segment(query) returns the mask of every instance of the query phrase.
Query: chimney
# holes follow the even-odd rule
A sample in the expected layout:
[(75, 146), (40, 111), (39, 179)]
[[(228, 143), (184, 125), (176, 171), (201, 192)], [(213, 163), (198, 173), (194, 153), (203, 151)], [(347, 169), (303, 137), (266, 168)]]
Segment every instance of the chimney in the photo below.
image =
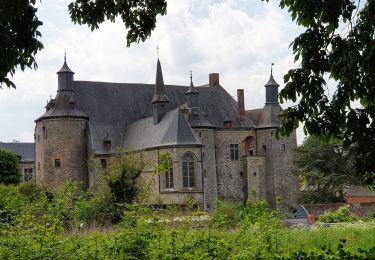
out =
[(244, 89), (237, 89), (237, 95), (238, 109), (237, 114), (238, 112), (238, 118), (240, 122), (246, 121), (245, 120), (245, 113), (244, 96)]
[(209, 86), (212, 87), (219, 86), (219, 73), (213, 73), (209, 74)]

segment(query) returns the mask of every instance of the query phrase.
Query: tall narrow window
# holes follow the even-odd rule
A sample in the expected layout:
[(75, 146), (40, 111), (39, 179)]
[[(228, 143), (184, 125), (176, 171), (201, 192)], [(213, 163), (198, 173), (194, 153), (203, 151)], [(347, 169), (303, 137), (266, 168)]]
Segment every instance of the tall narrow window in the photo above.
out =
[(264, 155), (267, 151), (267, 149), (266, 145), (263, 145), (262, 148)]
[(43, 138), (46, 139), (47, 139), (47, 131), (46, 127), (41, 128), (43, 129)]
[(172, 189), (174, 188), (173, 171), (173, 167), (172, 167), (167, 171), (165, 173), (165, 188), (168, 189)]
[(239, 160), (239, 145), (237, 144), (230, 144), (230, 159), (233, 160)]
[(286, 151), (286, 146), (287, 145), (283, 144), (281, 146), (281, 151)]
[(191, 154), (187, 154), (183, 157), (182, 162), (183, 182), (183, 187), (186, 188), (193, 188), (195, 185), (195, 164), (193, 156)]

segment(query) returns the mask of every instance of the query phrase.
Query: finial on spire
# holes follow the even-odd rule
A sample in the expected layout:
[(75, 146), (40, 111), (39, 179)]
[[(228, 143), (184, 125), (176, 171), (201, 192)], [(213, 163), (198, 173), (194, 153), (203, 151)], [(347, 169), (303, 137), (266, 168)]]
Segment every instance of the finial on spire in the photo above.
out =
[(273, 72), (273, 67), (275, 64), (276, 63), (272, 63), (271, 66), (271, 76)]
[(64, 51), (64, 61), (66, 64), (66, 48)]
[(190, 68), (190, 74), (191, 84), (192, 82), (192, 70)]
[(157, 45), (156, 51), (157, 49), (157, 55), (159, 60), (159, 47)]

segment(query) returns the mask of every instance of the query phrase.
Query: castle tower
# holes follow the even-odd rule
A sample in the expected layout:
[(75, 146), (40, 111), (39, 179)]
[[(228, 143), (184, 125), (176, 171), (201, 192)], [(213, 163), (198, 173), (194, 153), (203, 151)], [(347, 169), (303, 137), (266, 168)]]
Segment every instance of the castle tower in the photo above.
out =
[(154, 95), (152, 100), (153, 110), (153, 120), (154, 124), (158, 124), (161, 120), (164, 115), (168, 110), (167, 104), (168, 105), (169, 104), (169, 100), (166, 93), (166, 89), (164, 85), (163, 76), (161, 66), (159, 58), (157, 62), (156, 78)]
[(58, 72), (58, 89), (55, 99), (51, 99), (46, 106), (46, 112), (35, 121), (36, 125), (35, 130), (35, 142), (36, 156), (35, 160), (36, 176), (36, 181), (44, 185), (53, 186), (58, 186), (68, 180), (78, 181), (82, 188), (88, 188), (87, 153), (87, 130), (88, 118), (80, 108), (79, 100), (76, 97), (74, 87), (74, 72), (70, 70), (66, 62), (65, 56), (63, 66)]
[(296, 195), (298, 192), (298, 178), (292, 173), (293, 149), (297, 145), (295, 131), (288, 137), (277, 139), (274, 135), (275, 130), (280, 127), (280, 117), (282, 109), (278, 101), (278, 92), (279, 84), (273, 79), (272, 67), (269, 80), (265, 85), (266, 95), (265, 102), (257, 127), (257, 155), (263, 158), (264, 162), (264, 174), (259, 177), (259, 181), (264, 188), (260, 196), (268, 201), (271, 207), (275, 208), (278, 207), (278, 197), (281, 201), (280, 207), (287, 209), (296, 204)]

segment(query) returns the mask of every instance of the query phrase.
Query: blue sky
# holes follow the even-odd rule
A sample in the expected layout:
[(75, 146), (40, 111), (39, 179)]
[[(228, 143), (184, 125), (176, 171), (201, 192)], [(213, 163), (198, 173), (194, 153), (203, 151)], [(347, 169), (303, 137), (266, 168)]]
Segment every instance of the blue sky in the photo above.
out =
[[(153, 83), (155, 78), (156, 58), (157, 60), (156, 46), (160, 47), (159, 54), (166, 84), (175, 84), (188, 85), (190, 68), (193, 72), (193, 79), (196, 86), (208, 83), (208, 73), (219, 72), (221, 85), (232, 95), (236, 95), (236, 89), (241, 88), (245, 89), (245, 105), (247, 110), (264, 106), (265, 94), (264, 85), (269, 77), (271, 63), (275, 62), (274, 75), (276, 80), (283, 87), (282, 77), (289, 69), (294, 67), (292, 51), (288, 46), (301, 31), (294, 23), (286, 12), (278, 7), (277, 1), (264, 2), (260, 0), (180, 0), (168, 1), (167, 16), (158, 17), (157, 28), (145, 43), (133, 44), (130, 48), (126, 48), (126, 31), (120, 20), (115, 23), (104, 23), (99, 30), (92, 32), (85, 26), (73, 25), (69, 18), (68, 9), (69, 0), (43, 0), (39, 5), (38, 16), (44, 23), (41, 29), (44, 48), (37, 56), (38, 70), (17, 71), (13, 79), (18, 89), (3, 88), (0, 92), (0, 141), (7, 142), (14, 140), (32, 143), (35, 124), (34, 120), (43, 114), (45, 105), (50, 96), (54, 97), (57, 89), (57, 72), (63, 64), (64, 49), (66, 49), (68, 64), (75, 73), (75, 79), (92, 81)], [(300, 128), (298, 134), (299, 143), (304, 139)]]

